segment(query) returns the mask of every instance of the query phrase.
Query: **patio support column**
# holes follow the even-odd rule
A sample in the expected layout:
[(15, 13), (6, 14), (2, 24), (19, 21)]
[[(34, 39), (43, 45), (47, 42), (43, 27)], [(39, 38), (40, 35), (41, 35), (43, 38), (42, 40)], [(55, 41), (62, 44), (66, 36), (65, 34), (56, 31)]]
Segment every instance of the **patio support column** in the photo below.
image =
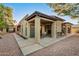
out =
[(21, 23), (21, 27), (20, 31), (21, 29), (20, 34), (24, 35), (23, 34), (22, 28), (23, 29), (22, 24)]
[(66, 24), (66, 36), (68, 33), (68, 28)]
[(25, 23), (24, 21), (23, 28), (23, 36), (25, 36)]
[(45, 31), (45, 27), (46, 26), (42, 25), (42, 35)]
[(56, 38), (56, 22), (53, 22), (51, 28), (51, 32), (52, 38)]
[(27, 22), (27, 38), (31, 37), (30, 36), (30, 24), (31, 23)]
[(35, 39), (36, 43), (39, 43), (40, 41), (40, 19), (37, 15), (35, 18)]

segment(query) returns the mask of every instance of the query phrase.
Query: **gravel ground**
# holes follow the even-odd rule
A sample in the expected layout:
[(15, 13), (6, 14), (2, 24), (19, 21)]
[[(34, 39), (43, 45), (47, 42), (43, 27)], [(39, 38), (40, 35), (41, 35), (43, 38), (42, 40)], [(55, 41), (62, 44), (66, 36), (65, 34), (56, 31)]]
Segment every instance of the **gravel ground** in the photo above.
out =
[(72, 36), (58, 42), (47, 47), (37, 51), (31, 54), (28, 55), (31, 56), (79, 56), (79, 35), (74, 35)]
[(20, 50), (18, 45), (13, 35), (11, 34), (13, 33), (7, 33), (9, 34), (5, 34), (1, 40), (0, 38), (0, 56), (18, 56), (21, 55), (19, 56), (23, 55)]

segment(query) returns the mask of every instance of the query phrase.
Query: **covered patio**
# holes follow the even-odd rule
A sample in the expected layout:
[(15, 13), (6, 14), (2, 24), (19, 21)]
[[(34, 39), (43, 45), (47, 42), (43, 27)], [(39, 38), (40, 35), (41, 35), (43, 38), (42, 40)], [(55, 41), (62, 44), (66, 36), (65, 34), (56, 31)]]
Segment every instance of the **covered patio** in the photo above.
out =
[[(48, 38), (51, 39), (49, 38), (53, 39), (54, 38), (55, 39), (57, 35), (57, 30), (56, 32), (57, 26), (56, 21), (58, 20), (50, 16), (44, 14), (38, 13), (40, 12), (36, 12), (34, 13), (27, 18), (26, 19), (27, 33), (28, 40), (30, 38), (34, 38), (36, 43), (40, 43), (40, 39), (41, 40), (45, 38)], [(60, 28), (61, 31), (61, 26), (60, 26), (62, 24), (60, 23), (62, 21), (64, 20), (60, 20), (60, 22), (59, 22), (60, 24), (59, 23)]]

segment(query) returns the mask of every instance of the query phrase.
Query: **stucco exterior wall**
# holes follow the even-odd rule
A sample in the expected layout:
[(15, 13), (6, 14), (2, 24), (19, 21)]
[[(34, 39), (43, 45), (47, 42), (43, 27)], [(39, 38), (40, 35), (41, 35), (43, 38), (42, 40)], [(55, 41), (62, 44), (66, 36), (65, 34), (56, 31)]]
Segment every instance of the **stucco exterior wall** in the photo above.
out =
[(63, 21), (56, 21), (56, 30), (57, 32), (61, 32), (62, 30), (62, 25)]
[(72, 27), (71, 32), (73, 33), (77, 33), (75, 32), (79, 31), (79, 27)]
[(26, 27), (26, 20), (24, 20), (20, 22), (21, 28), (20, 27), (20, 32), (19, 33), (24, 36), (26, 36), (26, 31), (25, 33)]

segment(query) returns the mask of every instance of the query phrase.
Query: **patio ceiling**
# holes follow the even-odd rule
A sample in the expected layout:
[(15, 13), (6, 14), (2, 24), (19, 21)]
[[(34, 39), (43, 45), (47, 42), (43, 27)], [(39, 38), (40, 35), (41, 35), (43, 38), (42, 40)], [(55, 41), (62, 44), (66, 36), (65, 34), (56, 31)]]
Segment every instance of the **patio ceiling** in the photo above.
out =
[[(53, 22), (45, 20), (44, 19), (40, 19), (40, 23), (43, 24), (51, 24)], [(33, 20), (28, 23), (35, 23), (35, 21)]]

